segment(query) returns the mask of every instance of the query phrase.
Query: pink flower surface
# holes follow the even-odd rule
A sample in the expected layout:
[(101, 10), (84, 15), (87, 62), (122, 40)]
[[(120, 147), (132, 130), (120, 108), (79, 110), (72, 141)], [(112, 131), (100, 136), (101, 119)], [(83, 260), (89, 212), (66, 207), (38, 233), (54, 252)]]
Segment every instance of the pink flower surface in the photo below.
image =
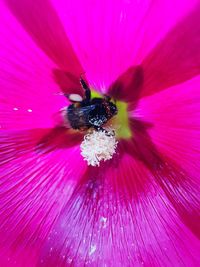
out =
[[(0, 32), (0, 167), (0, 267), (24, 267), (107, 266), (140, 267), (179, 266), (194, 267), (199, 266), (200, 237), (199, 216), (200, 130), (200, 6), (198, 0), (171, 1), (167, 0), (112, 0), (93, 1), (43, 0), (3, 0), (0, 4), (1, 17)], [(119, 140), (118, 150), (113, 159), (96, 167), (88, 167), (80, 154), (81, 134), (73, 134), (64, 127), (58, 125), (56, 115), (60, 109), (69, 105), (62, 93), (82, 93), (78, 78), (84, 72), (91, 87), (101, 93), (107, 93), (119, 100), (128, 103), (130, 128), (132, 132), (132, 138)]]

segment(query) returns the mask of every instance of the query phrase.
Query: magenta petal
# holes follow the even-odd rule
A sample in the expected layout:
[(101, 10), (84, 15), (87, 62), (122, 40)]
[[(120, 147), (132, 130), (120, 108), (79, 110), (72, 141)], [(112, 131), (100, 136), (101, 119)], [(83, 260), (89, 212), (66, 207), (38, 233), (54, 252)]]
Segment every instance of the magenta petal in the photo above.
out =
[(52, 71), (56, 66), (38, 47), (13, 16), (3, 4), (1, 1), (0, 6), (1, 10), (0, 41), (1, 48), (0, 53), (1, 58), (0, 69), (0, 83), (1, 87), (0, 92), (0, 129), (16, 129), (50, 128), (55, 126), (53, 115), (66, 105), (66, 100), (64, 96), (59, 95), (60, 89), (54, 79)]
[[(73, 146), (73, 141), (67, 133), (58, 129), (56, 135), (47, 129), (40, 129), (36, 130), (19, 132), (11, 132), (5, 131), (1, 133), (0, 140), (0, 166), (1, 180), (0, 203), (0, 253), (2, 261), (7, 261), (8, 266), (16, 263), (20, 266), (32, 266), (32, 262), (28, 263), (27, 258), (32, 259), (34, 263), (37, 260), (39, 251), (42, 243), (46, 238), (47, 233), (72, 193), (81, 176), (85, 169), (85, 165), (82, 160), (78, 146)], [(79, 168), (76, 170), (76, 161), (79, 160)]]
[(19, 131), (1, 131), (1, 141), (0, 145), (1, 157), (0, 157), (2, 166), (5, 162), (12, 160), (13, 152), (12, 145), (15, 150), (15, 156), (13, 160), (19, 156), (27, 154), (31, 152), (38, 156), (51, 153), (52, 151), (71, 148), (75, 146), (79, 145), (83, 138), (81, 134), (76, 133), (72, 133), (64, 127), (58, 127), (51, 129), (39, 129)]
[(148, 160), (152, 159), (151, 155), (155, 149), (159, 152), (159, 157), (161, 169), (156, 172), (152, 169), (155, 178), (162, 188), (178, 213), (182, 220), (195, 235), (199, 236), (200, 234), (198, 223), (199, 219), (199, 184), (199, 170), (200, 166), (199, 161), (200, 149), (199, 135), (200, 115), (199, 111), (200, 99), (199, 84), (200, 80), (200, 76), (197, 77), (184, 83), (167, 89), (161, 92), (141, 100), (136, 110), (133, 111), (132, 115), (147, 121), (150, 126), (147, 131), (149, 141), (151, 140), (150, 147), (145, 138), (141, 140), (140, 146), (144, 147), (142, 150), (150, 148), (151, 154), (148, 154)]
[(117, 78), (117, 79), (111, 86), (109, 92), (112, 95), (117, 99), (121, 99), (127, 101), (137, 103), (140, 97), (153, 94), (169, 87), (188, 80), (200, 74), (200, 28), (199, 24), (200, 10), (200, 6), (197, 6), (193, 11), (174, 27), (144, 60), (140, 66), (133, 66), (129, 68)]
[(200, 165), (199, 161), (200, 147), (199, 133), (200, 127), (200, 112), (199, 108), (200, 102), (200, 93), (199, 88), (200, 80), (200, 76), (197, 77), (184, 83), (178, 85), (167, 89), (151, 96), (140, 99), (137, 108), (130, 112), (131, 116), (139, 119), (147, 123), (146, 133), (148, 131), (149, 138), (154, 145), (163, 153), (174, 160), (178, 165), (183, 166), (186, 172), (190, 173), (191, 176), (199, 177), (199, 171)]
[(200, 73), (200, 25), (199, 21), (200, 13), (200, 6), (198, 5), (195, 9), (173, 28), (155, 48), (145, 59), (142, 63), (142, 67), (144, 72), (144, 87), (142, 93), (143, 96), (150, 95), (161, 90), (185, 81), (192, 78)]
[[(60, 87), (63, 91), (68, 92), (68, 90), (79, 89), (80, 93), (81, 89), (79, 82), (80, 75), (84, 72), (82, 67), (78, 59), (66, 34), (62, 24), (59, 19), (56, 13), (49, 0), (39, 1), (29, 1), (25, 0), (18, 2), (11, 0), (6, 0), (7, 5), (14, 15), (34, 41), (51, 60), (56, 64), (60, 71), (65, 72), (66, 79), (65, 84), (65, 88)], [(55, 81), (60, 85), (56, 78), (55, 76)]]
[(59, 17), (83, 67), (89, 80), (93, 87), (104, 92), (108, 89), (109, 85), (116, 80), (118, 76), (131, 66), (139, 65), (155, 46), (162, 40), (164, 40), (167, 33), (194, 8), (198, 0), (186, 0), (182, 1), (180, 6), (180, 0), (169, 1), (165, 0), (161, 1), (153, 1), (149, 0), (137, 1), (123, 1), (119, 0), (113, 1), (108, 1), (104, 0), (95, 2), (90, 0), (81, 1), (77, 0), (72, 1), (60, 0), (52, 0), (52, 4), (55, 8)]
[(117, 79), (110, 87), (108, 91), (108, 94), (112, 96), (115, 99), (121, 100), (128, 102), (133, 102), (137, 103), (141, 94), (141, 90), (143, 89), (144, 78), (144, 74), (143, 70), (141, 66), (137, 66), (135, 67), (131, 67), (126, 71), (120, 75)]
[(70, 71), (75, 74), (80, 75), (83, 71), (79, 62), (68, 39), (61, 23), (49, 0), (39, 1), (38, 0), (34, 1), (23, 0), (19, 2), (12, 0), (5, 0), (9, 8), (35, 42), (61, 69)]
[[(198, 262), (198, 252), (199, 244), (197, 238), (190, 232), (182, 221), (174, 208), (173, 204), (157, 182), (154, 181), (155, 177), (141, 164), (128, 155), (124, 156), (117, 168), (89, 169), (82, 181), (75, 190), (50, 233), (43, 249), (38, 266), (81, 266), (85, 265), (92, 266), (169, 266), (190, 266), (195, 267)], [(146, 181), (142, 191), (138, 188), (139, 183)], [(188, 188), (188, 193), (195, 194), (194, 188)]]

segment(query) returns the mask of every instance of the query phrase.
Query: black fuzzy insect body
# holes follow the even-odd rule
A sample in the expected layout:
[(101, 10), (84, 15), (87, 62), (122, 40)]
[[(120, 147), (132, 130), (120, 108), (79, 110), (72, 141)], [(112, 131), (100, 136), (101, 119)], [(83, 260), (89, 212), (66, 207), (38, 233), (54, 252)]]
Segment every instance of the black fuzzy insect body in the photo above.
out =
[(103, 129), (102, 126), (115, 115), (117, 114), (117, 108), (115, 104), (111, 100), (109, 96), (91, 98), (91, 91), (84, 80), (81, 77), (80, 82), (85, 92), (85, 95), (83, 99), (78, 95), (74, 95), (72, 94), (68, 96), (68, 97), (72, 104), (68, 106), (67, 111), (67, 118), (70, 124), (73, 129), (77, 129), (82, 131), (91, 128), (97, 129), (95, 130)]

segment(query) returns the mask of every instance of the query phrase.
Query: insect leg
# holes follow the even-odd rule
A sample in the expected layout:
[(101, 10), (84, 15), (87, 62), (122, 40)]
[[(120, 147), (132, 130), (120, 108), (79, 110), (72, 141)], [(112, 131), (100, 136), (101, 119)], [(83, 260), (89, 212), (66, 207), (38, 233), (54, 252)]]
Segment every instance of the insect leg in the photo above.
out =
[(91, 97), (91, 93), (90, 89), (82, 77), (81, 76), (80, 81), (82, 87), (85, 91), (85, 97), (86, 101), (90, 101)]

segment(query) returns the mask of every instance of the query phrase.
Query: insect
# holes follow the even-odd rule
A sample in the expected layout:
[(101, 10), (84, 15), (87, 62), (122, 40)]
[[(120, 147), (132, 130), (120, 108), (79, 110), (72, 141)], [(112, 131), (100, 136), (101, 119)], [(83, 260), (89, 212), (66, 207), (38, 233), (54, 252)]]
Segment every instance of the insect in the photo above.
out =
[(96, 130), (104, 130), (102, 126), (115, 115), (118, 113), (116, 105), (112, 102), (110, 97), (108, 96), (99, 97), (91, 98), (91, 91), (87, 84), (81, 76), (80, 81), (81, 85), (84, 90), (84, 95), (83, 99), (80, 95), (74, 94), (68, 95), (68, 98), (72, 104), (68, 106), (66, 115), (71, 127), (78, 130), (82, 131), (86, 130), (90, 128), (94, 128)]

